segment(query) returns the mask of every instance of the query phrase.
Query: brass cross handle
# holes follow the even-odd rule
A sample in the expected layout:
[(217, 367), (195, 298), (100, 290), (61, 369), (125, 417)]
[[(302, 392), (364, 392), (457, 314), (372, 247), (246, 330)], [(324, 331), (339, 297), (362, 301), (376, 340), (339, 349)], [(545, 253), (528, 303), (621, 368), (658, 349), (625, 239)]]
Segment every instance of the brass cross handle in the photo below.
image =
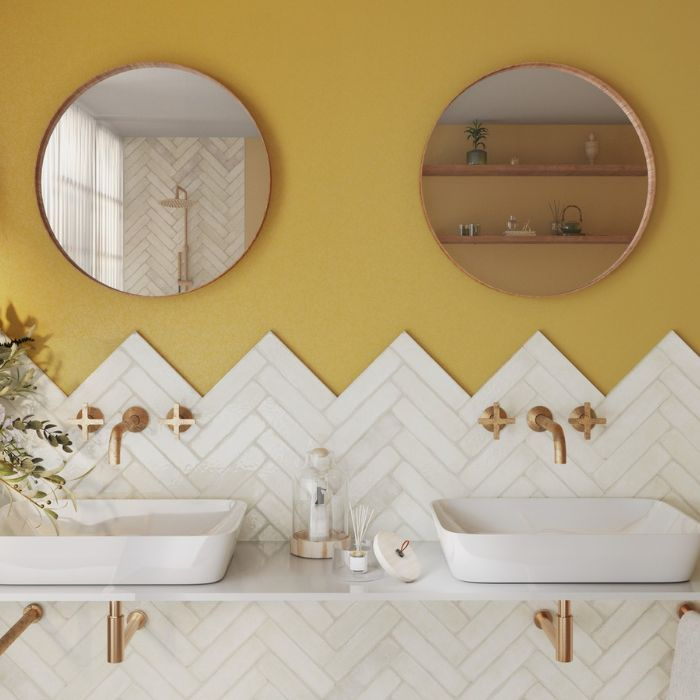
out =
[(571, 426), (578, 431), (584, 433), (585, 440), (590, 440), (592, 429), (597, 425), (605, 425), (608, 421), (604, 418), (598, 418), (595, 412), (591, 407), (590, 403), (586, 402), (583, 406), (579, 406), (573, 410), (569, 417), (569, 422)]
[(180, 433), (185, 432), (195, 423), (192, 412), (187, 408), (175, 403), (172, 408), (168, 413), (166, 419), (161, 419), (160, 423), (167, 426), (174, 434), (176, 439), (180, 440)]
[(478, 421), (485, 429), (493, 433), (493, 439), (500, 440), (500, 431), (507, 426), (515, 423), (515, 419), (508, 417), (504, 409), (501, 408), (498, 402), (493, 402), (495, 403), (484, 411)]
[(98, 431), (104, 424), (104, 416), (100, 409), (92, 407), (87, 404), (83, 404), (75, 419), (68, 420), (68, 424), (79, 426), (82, 431), (83, 439), (89, 439), (89, 434)]

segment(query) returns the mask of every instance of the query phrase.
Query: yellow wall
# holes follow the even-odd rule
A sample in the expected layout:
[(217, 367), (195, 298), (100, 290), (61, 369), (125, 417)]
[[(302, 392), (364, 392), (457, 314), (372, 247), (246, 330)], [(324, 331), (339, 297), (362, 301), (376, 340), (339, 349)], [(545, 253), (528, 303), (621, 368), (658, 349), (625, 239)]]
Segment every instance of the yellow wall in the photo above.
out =
[[(271, 328), (336, 391), (341, 389), (402, 330), (406, 329), (468, 389), (473, 391), (537, 329), (541, 329), (604, 390), (608, 389), (672, 327), (699, 350), (700, 235), (695, 224), (700, 176), (700, 94), (697, 88), (699, 4), (694, 0), (589, 0), (492, 1), (478, 5), (460, 0), (362, 0), (350, 3), (314, 1), (205, 0), (195, 3), (170, 0), (35, 0), (0, 4), (1, 85), (0, 116), (0, 305), (13, 304), (19, 316), (36, 315), (54, 358), (51, 372), (65, 390), (70, 390), (133, 329), (138, 330), (202, 391)], [(656, 150), (659, 181), (657, 202), (647, 234), (627, 263), (603, 283), (573, 296), (540, 300), (515, 298), (494, 292), (469, 279), (449, 261), (430, 235), (419, 200), (419, 170), (423, 148), (440, 113), (453, 96), (478, 77), (505, 64), (538, 59), (569, 63), (597, 75), (619, 90), (642, 118)], [(66, 95), (94, 74), (125, 63), (152, 60), (175, 61), (208, 72), (232, 89), (247, 103), (268, 142), (272, 167), (272, 202), (262, 233), (242, 262), (221, 280), (183, 298), (138, 299), (97, 286), (66, 262), (42, 227), (34, 194), (34, 165), (43, 130)]]

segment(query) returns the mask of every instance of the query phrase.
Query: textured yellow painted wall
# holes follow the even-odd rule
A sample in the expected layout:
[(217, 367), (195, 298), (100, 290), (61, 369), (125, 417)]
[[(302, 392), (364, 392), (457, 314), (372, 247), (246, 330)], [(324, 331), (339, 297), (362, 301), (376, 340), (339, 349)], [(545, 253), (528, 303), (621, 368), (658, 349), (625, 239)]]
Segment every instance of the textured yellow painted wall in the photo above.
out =
[[(51, 374), (69, 391), (130, 332), (137, 329), (201, 390), (205, 390), (270, 328), (337, 392), (405, 328), (472, 392), (536, 330), (541, 329), (605, 391), (671, 328), (700, 349), (698, 186), (700, 182), (700, 93), (698, 86), (700, 4), (693, 0), (539, 0), (439, 1), (212, 0), (31, 0), (0, 3), (0, 306), (12, 304), (20, 316), (35, 315), (50, 348)], [(421, 154), (437, 117), (452, 97), (479, 76), (512, 62), (546, 60), (576, 65), (603, 78), (626, 97), (644, 122), (656, 151), (659, 184), (657, 202), (647, 234), (627, 263), (602, 284), (572, 296), (540, 300), (514, 298), (484, 288), (461, 273), (438, 248), (428, 230), (418, 197)], [(35, 200), (33, 178), (37, 151), (45, 126), (66, 95), (95, 74), (128, 62), (168, 60), (201, 69), (235, 90), (251, 109), (267, 140), (272, 164), (272, 202), (261, 235), (242, 263), (215, 284), (178, 299), (131, 298), (95, 285), (65, 261), (43, 228)]]

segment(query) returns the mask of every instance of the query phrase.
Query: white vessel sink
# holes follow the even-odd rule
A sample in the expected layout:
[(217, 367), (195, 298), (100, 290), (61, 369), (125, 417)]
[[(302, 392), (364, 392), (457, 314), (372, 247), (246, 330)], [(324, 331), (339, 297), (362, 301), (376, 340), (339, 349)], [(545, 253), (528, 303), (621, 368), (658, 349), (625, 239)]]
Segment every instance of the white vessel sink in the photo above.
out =
[(77, 509), (68, 501), (61, 503), (57, 522), (58, 536), (44, 517), (40, 521), (31, 505), (14, 503), (0, 508), (0, 584), (195, 584), (215, 582), (223, 577), (232, 557), (246, 508), (242, 501), (224, 500), (77, 500)]
[(474, 582), (544, 583), (679, 582), (688, 580), (694, 570), (700, 550), (700, 524), (668, 504), (650, 499), (588, 498), (512, 498), (478, 499), (439, 499), (432, 503), (434, 518), (443, 551), (452, 575), (459, 580)]

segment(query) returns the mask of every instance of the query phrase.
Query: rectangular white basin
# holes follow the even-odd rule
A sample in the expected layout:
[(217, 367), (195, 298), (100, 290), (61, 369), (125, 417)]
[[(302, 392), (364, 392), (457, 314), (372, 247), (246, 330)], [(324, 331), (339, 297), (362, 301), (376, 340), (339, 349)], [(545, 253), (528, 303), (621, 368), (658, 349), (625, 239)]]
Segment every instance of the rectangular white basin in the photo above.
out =
[(434, 519), (443, 551), (452, 575), (460, 581), (498, 583), (680, 582), (689, 580), (700, 554), (700, 524), (668, 504), (650, 499), (600, 498), (461, 498), (435, 500), (432, 504)]
[(245, 502), (230, 500), (77, 500), (77, 509), (67, 500), (58, 507), (57, 535), (45, 518), (40, 520), (31, 505), (14, 503), (0, 507), (0, 585), (69, 584), (195, 584), (215, 582), (223, 577), (232, 557), (246, 508)]

